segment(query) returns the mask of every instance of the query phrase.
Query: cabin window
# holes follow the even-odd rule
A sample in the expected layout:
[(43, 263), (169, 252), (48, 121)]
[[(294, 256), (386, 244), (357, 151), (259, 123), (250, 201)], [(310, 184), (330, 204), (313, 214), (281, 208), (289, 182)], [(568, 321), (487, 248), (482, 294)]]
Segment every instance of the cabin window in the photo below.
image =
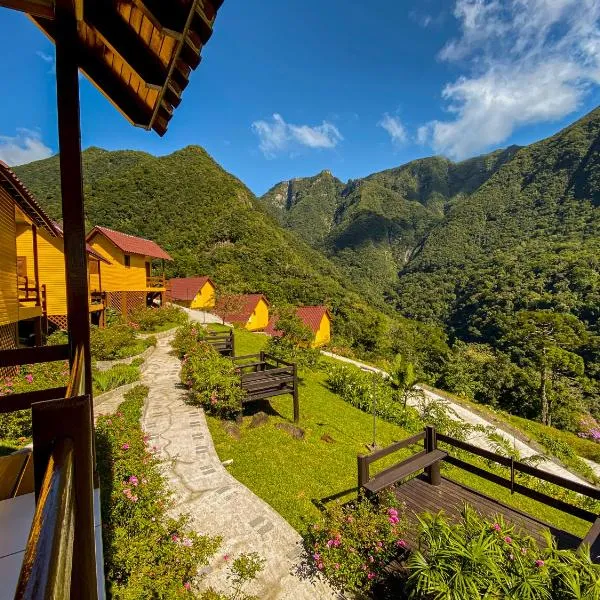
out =
[(128, 255), (124, 255), (124, 263), (125, 267), (129, 268), (131, 265), (130, 256)]

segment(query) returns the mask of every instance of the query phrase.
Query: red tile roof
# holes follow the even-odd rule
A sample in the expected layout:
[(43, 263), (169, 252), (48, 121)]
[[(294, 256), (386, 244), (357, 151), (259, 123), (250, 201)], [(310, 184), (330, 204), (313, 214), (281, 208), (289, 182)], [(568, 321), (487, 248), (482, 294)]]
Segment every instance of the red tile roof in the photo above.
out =
[[(240, 295), (231, 295), (218, 298), (215, 307), (214, 312), (228, 323), (247, 323), (256, 307), (262, 298), (268, 306), (269, 304), (266, 298), (263, 294), (244, 294)], [(235, 305), (235, 309), (227, 308), (226, 304)]]
[(95, 226), (90, 232), (87, 237), (89, 242), (95, 235), (99, 233), (103, 235), (122, 251), (127, 254), (134, 254), (169, 260), (173, 260), (171, 256), (159, 246), (156, 242), (100, 226)]
[(192, 301), (200, 290), (201, 290), (208, 281), (215, 287), (211, 279), (207, 276), (203, 276), (201, 277), (177, 278), (173, 278), (168, 281), (168, 289), (171, 299), (182, 301)]
[[(318, 332), (323, 316), (326, 315), (331, 319), (331, 315), (326, 306), (304, 306), (296, 308), (296, 313), (305, 326), (311, 329), (314, 334)], [(272, 336), (280, 337), (283, 333), (276, 329), (278, 318), (278, 316), (273, 316), (270, 320), (268, 325), (265, 329), (264, 332)]]
[(4, 188), (23, 212), (32, 220), (34, 224), (40, 227), (44, 227), (52, 236), (57, 236), (58, 232), (55, 230), (54, 223), (47, 213), (41, 207), (32, 194), (7, 164), (0, 160), (0, 187)]

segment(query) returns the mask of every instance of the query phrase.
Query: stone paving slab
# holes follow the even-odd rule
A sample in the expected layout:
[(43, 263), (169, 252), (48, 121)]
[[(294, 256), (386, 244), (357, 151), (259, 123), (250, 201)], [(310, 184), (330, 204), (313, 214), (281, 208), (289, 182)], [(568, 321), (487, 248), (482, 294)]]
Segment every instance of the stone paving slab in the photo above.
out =
[(301, 536), (271, 507), (234, 478), (223, 466), (216, 452), (202, 409), (185, 405), (186, 392), (179, 380), (180, 361), (170, 353), (170, 337), (159, 340), (156, 350), (148, 359), (141, 381), (150, 388), (142, 419), (142, 425), (158, 449), (159, 454), (165, 461), (164, 470), (176, 498), (176, 513), (189, 513), (193, 526), (199, 533), (222, 536), (223, 542), (218, 554), (204, 571), (203, 585), (224, 591), (229, 564), (223, 556), (235, 557), (243, 552), (256, 552), (267, 560), (264, 570), (246, 591), (264, 600), (301, 600), (339, 598), (322, 579), (310, 580), (300, 574), (303, 552)]

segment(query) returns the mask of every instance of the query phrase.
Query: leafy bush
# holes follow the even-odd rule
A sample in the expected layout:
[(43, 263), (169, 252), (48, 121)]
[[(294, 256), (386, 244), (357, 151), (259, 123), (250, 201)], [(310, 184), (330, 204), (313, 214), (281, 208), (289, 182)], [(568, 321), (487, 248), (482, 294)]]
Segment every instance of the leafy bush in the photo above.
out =
[(232, 562), (227, 578), (231, 583), (233, 587), (233, 594), (222, 594), (217, 592), (211, 588), (201, 594), (199, 600), (259, 600), (258, 597), (246, 595), (243, 591), (244, 586), (249, 582), (255, 579), (258, 574), (263, 570), (265, 561), (256, 553), (243, 553)]
[(199, 324), (191, 321), (178, 328), (171, 344), (177, 355), (181, 359), (194, 350), (198, 344), (206, 339), (206, 330)]
[(187, 314), (182, 310), (173, 306), (165, 306), (158, 308), (139, 308), (132, 311), (129, 315), (129, 324), (142, 332), (156, 332), (169, 329), (178, 325), (182, 325), (188, 321)]
[(156, 340), (152, 338), (143, 339), (137, 338), (135, 330), (124, 324), (118, 324), (102, 329), (92, 326), (90, 334), (90, 344), (92, 357), (96, 360), (112, 360), (130, 357), (143, 353), (149, 346), (155, 345)]
[(240, 378), (235, 366), (229, 358), (223, 357), (209, 345), (200, 343), (183, 359), (181, 374), (181, 380), (189, 389), (189, 398), (191, 403), (201, 405), (211, 412), (222, 417), (231, 417), (239, 414), (242, 406), (242, 400), (245, 394), (240, 385)]
[(127, 393), (116, 414), (99, 417), (96, 429), (96, 443), (101, 489), (105, 572), (108, 596), (115, 599), (134, 600), (142, 598), (179, 598), (194, 587), (199, 567), (207, 564), (219, 545), (220, 539), (199, 535), (190, 529), (186, 517), (173, 518), (168, 514), (172, 504), (172, 495), (160, 470), (160, 463), (148, 446), (148, 438), (140, 428), (141, 410), (149, 389), (143, 386), (138, 386)]
[(337, 505), (329, 509), (320, 520), (309, 528), (305, 538), (306, 547), (312, 556), (314, 567), (325, 574), (332, 584), (344, 592), (365, 592), (375, 583), (383, 577), (385, 568), (393, 558), (404, 553), (407, 546), (401, 535), (404, 525), (402, 521), (401, 506), (393, 494), (389, 493), (382, 497), (376, 505), (365, 498), (352, 505), (341, 506)]
[(321, 355), (319, 349), (311, 347), (314, 335), (311, 329), (306, 326), (296, 314), (296, 309), (292, 307), (287, 307), (279, 310), (276, 315), (277, 319), (276, 329), (282, 334), (278, 337), (271, 337), (266, 346), (265, 351), (283, 360), (295, 363), (300, 367), (313, 368), (317, 366)]
[(134, 360), (131, 364), (118, 364), (105, 371), (94, 371), (92, 376), (94, 389), (98, 392), (105, 392), (118, 387), (140, 380), (140, 371), (139, 366), (142, 361), (138, 360)]
[(423, 429), (423, 424), (415, 410), (411, 407), (405, 406), (401, 398), (392, 388), (389, 381), (374, 373), (366, 373), (354, 368), (342, 366), (336, 366), (330, 370), (327, 382), (330, 389), (351, 405), (363, 411), (372, 413), (374, 400), (376, 399), (376, 414), (384, 420), (401, 426), (411, 431), (419, 431)]
[(471, 600), (479, 598), (517, 598), (527, 600), (597, 598), (600, 587), (600, 568), (590, 561), (589, 551), (557, 551), (550, 541), (545, 548), (540, 548), (534, 539), (521, 533), (514, 526), (506, 525), (500, 516), (495, 522), (481, 518), (472, 508), (466, 506), (459, 524), (451, 524), (441, 515), (424, 514), (420, 519), (419, 532), (419, 549), (414, 551), (407, 560), (408, 586), (412, 597), (445, 600)]

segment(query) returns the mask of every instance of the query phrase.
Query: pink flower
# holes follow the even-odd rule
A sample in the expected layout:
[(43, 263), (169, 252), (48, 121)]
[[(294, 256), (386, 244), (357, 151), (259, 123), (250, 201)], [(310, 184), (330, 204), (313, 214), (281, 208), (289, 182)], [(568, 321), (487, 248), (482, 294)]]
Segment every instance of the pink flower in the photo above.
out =
[(507, 544), (511, 544), (512, 542), (512, 538), (510, 536), (506, 536), (505, 538), (504, 536), (504, 540)]
[(123, 450), (127, 451), (126, 450), (130, 449), (130, 445), (128, 443), (124, 443), (122, 446), (122, 450)]
[(339, 563), (335, 563), (334, 566), (335, 569), (339, 569), (340, 568), (340, 564)]
[(395, 525), (399, 523), (399, 518), (396, 516), (390, 516), (388, 520), (390, 524)]
[(171, 537), (172, 541), (176, 543), (179, 543), (180, 539), (178, 535), (174, 534)]
[(183, 587), (184, 587), (185, 590), (190, 591), (191, 589), (191, 583), (189, 582), (185, 582)]
[(138, 501), (138, 496), (136, 495), (132, 495), (128, 498), (133, 502), (134, 502), (134, 503)]
[(137, 477), (135, 475), (131, 475), (129, 478), (128, 482), (132, 485), (134, 486), (138, 486), (139, 481)]
[(191, 539), (186, 537), (184, 537), (182, 541), (182, 545), (186, 547), (192, 547), (193, 543)]
[(400, 539), (396, 541), (396, 546), (401, 548), (406, 549), (408, 546), (407, 542), (403, 539)]
[(501, 530), (500, 524), (496, 523), (491, 527), (497, 532), (500, 532)]
[(534, 562), (535, 566), (539, 568), (543, 567), (545, 563), (544, 562), (544, 561), (539, 559)]
[(25, 380), (26, 378), (27, 382), (31, 384), (33, 381), (33, 375), (31, 374), (27, 374)]
[(367, 576), (369, 580), (371, 580), (375, 578), (376, 577), (375, 573), (371, 572), (369, 572)]
[(324, 566), (323, 562), (319, 562), (317, 565), (317, 569), (319, 570), (323, 570), (324, 568)]
[(230, 557), (228, 554), (224, 554), (223, 556), (223, 560), (226, 561), (228, 561)]
[(319, 562), (321, 558), (319, 553), (315, 553), (314, 555), (313, 553), (313, 559), (316, 561), (314, 562)]
[(389, 508), (387, 512), (389, 516), (393, 517), (397, 517), (398, 516), (398, 512), (396, 509), (392, 508)]

